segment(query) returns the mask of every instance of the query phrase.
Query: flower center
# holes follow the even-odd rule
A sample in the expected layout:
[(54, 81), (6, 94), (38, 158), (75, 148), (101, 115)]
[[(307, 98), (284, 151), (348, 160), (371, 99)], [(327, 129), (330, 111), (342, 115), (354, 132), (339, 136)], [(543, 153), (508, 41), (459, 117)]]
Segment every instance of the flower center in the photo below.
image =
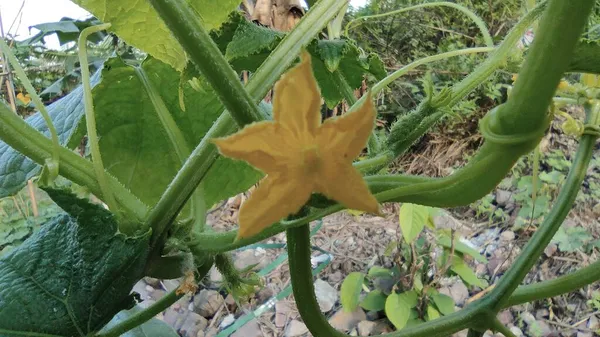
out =
[(311, 146), (313, 147), (306, 148), (302, 151), (303, 161), (305, 172), (308, 174), (312, 174), (316, 173), (321, 165), (321, 160), (319, 154), (318, 148), (315, 146)]

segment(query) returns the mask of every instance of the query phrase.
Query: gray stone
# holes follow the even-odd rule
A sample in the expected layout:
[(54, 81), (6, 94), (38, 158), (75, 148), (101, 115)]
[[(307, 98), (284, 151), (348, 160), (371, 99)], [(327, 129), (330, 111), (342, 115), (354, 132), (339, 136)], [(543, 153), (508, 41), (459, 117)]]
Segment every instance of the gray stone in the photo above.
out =
[(449, 287), (442, 287), (439, 292), (449, 296), (453, 299), (456, 305), (460, 306), (464, 305), (465, 301), (469, 298), (469, 292), (467, 288), (462, 281), (458, 280), (453, 284)]
[(340, 271), (336, 271), (328, 276), (328, 279), (329, 283), (336, 284), (342, 281), (343, 277), (342, 273)]
[(214, 327), (210, 327), (207, 331), (206, 330), (204, 336), (207, 337), (215, 337), (218, 333), (219, 332), (218, 328)]
[(524, 312), (520, 314), (522, 321), (529, 325), (531, 325), (536, 320), (534, 316), (529, 312)]
[(357, 308), (354, 312), (348, 312), (341, 310), (337, 312), (329, 319), (329, 323), (338, 330), (349, 331), (356, 327), (359, 322), (366, 320), (366, 315), (361, 308)]
[(232, 337), (263, 337), (263, 335), (257, 320), (253, 319), (240, 328), (235, 332), (230, 336)]
[(178, 329), (180, 336), (185, 337), (196, 337), (199, 331), (203, 331), (207, 326), (208, 323), (206, 319), (194, 312), (188, 312), (179, 329)]
[(506, 326), (514, 322), (514, 318), (510, 310), (505, 310), (501, 312), (500, 312), (497, 317), (502, 324)]
[(522, 331), (519, 327), (515, 326), (512, 326), (509, 328), (512, 333), (517, 337), (522, 337), (524, 336)]
[(496, 203), (500, 206), (505, 206), (511, 201), (512, 197), (512, 193), (509, 191), (499, 189), (499, 190), (496, 191)]
[(180, 284), (180, 280), (178, 279), (174, 279), (170, 280), (164, 280), (163, 279), (162, 284), (167, 292), (170, 292), (178, 288)]
[(548, 324), (544, 321), (540, 320), (535, 320), (529, 324), (527, 329), (528, 335), (536, 337), (540, 337), (547, 336), (552, 332), (552, 330)]
[(194, 311), (204, 317), (207, 318), (213, 317), (219, 308), (224, 304), (224, 300), (220, 293), (214, 290), (202, 289), (199, 294), (195, 296), (194, 301)]
[(324, 313), (331, 311), (338, 300), (338, 295), (336, 290), (327, 282), (320, 279), (317, 279), (314, 284), (315, 294), (321, 310)]
[(234, 266), (239, 270), (243, 270), (253, 266), (255, 266), (251, 269), (256, 270), (263, 268), (268, 262), (265, 256), (266, 254), (253, 249), (248, 249), (240, 252), (235, 256), (234, 262)]
[(597, 330), (599, 327), (600, 329), (600, 323), (598, 319), (595, 315), (593, 315), (589, 318), (588, 323), (588, 328), (592, 330)]
[(146, 283), (154, 288), (158, 288), (157, 289), (162, 287), (161, 284), (161, 280), (155, 278), (149, 277), (144, 277), (144, 280)]
[(593, 337), (593, 333), (591, 332), (586, 331), (586, 332), (579, 331), (579, 333), (578, 331), (576, 337)]
[(301, 322), (296, 320), (292, 320), (288, 325), (285, 332), (285, 337), (298, 337), (303, 335), (307, 333), (308, 329), (305, 324)]
[(286, 324), (288, 319), (292, 316), (295, 309), (289, 302), (280, 301), (275, 304), (275, 325), (279, 328), (283, 328)]
[(514, 240), (516, 235), (515, 234), (513, 231), (509, 230), (508, 230), (501, 233), (500, 238), (502, 241), (509, 242)]
[(540, 309), (538, 310), (537, 310), (535, 315), (536, 319), (540, 319), (544, 318), (549, 317), (550, 314), (548, 309)]
[(361, 336), (367, 336), (371, 335), (375, 328), (377, 324), (376, 322), (368, 321), (360, 321), (357, 326), (358, 330), (358, 334)]
[(257, 301), (260, 305), (261, 304), (265, 302), (271, 298), (274, 294), (274, 292), (272, 288), (267, 285), (261, 289), (260, 289), (256, 295)]

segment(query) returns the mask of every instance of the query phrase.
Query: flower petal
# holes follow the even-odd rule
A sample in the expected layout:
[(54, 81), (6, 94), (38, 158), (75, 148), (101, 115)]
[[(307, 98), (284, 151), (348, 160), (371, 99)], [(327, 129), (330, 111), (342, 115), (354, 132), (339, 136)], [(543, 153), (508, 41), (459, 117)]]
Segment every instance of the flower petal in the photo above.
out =
[(321, 97), (312, 70), (310, 55), (307, 51), (302, 53), (301, 62), (281, 77), (274, 87), (274, 98), (273, 102), (274, 120), (280, 123), (297, 135), (299, 141), (307, 141), (305, 135), (313, 136), (308, 141), (311, 141), (321, 123), (321, 116), (320, 112), (321, 102)]
[(344, 161), (351, 162), (360, 154), (365, 147), (369, 137), (373, 129), (376, 116), (376, 111), (370, 94), (366, 97), (366, 101), (356, 110), (345, 114), (339, 117), (326, 120), (318, 131), (317, 142), (320, 148), (326, 156), (333, 156), (339, 158)]
[(311, 183), (306, 183), (286, 174), (287, 175), (268, 176), (263, 180), (247, 201), (242, 204), (239, 214), (239, 227), (238, 238), (244, 238), (253, 236), (278, 221), (291, 214), (298, 212), (301, 208), (309, 199), (311, 195), (313, 187)]
[(380, 213), (378, 202), (369, 190), (367, 185), (359, 171), (354, 168), (350, 163), (334, 160), (328, 160), (325, 164), (317, 182), (316, 191), (321, 193), (329, 198), (337, 201), (346, 207), (353, 210), (358, 210), (376, 214)]
[(280, 171), (288, 165), (294, 165), (298, 160), (300, 151), (299, 146), (284, 127), (283, 129), (278, 123), (268, 121), (250, 124), (240, 131), (230, 136), (224, 138), (214, 139), (212, 141), (218, 148), (223, 155), (229, 157), (246, 161), (255, 167), (268, 174)]

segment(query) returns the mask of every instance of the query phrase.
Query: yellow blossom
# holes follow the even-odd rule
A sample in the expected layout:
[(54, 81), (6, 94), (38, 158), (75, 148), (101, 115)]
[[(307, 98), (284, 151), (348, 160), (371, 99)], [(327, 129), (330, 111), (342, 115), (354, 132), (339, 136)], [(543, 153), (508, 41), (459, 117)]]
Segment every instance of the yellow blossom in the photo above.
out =
[(297, 213), (315, 191), (339, 202), (347, 208), (373, 213), (379, 213), (379, 204), (370, 192), (360, 173), (352, 165), (352, 161), (363, 151), (374, 125), (376, 113), (370, 94), (363, 105), (354, 111), (321, 123), (321, 98), (312, 70), (310, 55), (304, 51), (301, 63), (282, 76), (274, 88), (274, 120), (254, 123), (235, 134), (228, 137), (213, 140), (223, 155), (246, 161), (267, 174), (258, 187), (240, 209), (238, 239), (253, 236), (272, 224), (291, 214)]

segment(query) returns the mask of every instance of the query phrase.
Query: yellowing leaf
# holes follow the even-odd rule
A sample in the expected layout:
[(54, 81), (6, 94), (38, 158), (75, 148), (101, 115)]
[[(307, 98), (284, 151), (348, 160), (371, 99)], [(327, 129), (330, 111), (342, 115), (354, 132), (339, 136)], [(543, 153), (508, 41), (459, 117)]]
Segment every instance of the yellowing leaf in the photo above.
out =
[[(149, 2), (145, 0), (129, 0), (125, 1), (107, 0), (72, 0), (77, 4), (90, 12), (103, 22), (112, 24), (110, 29), (126, 42), (131, 45), (141, 49), (149, 54), (179, 70), (184, 68), (186, 61), (185, 53), (177, 41)], [(217, 28), (226, 20), (230, 12), (241, 3), (237, 0), (187, 0), (197, 12), (205, 29), (210, 30)]]
[(31, 102), (31, 98), (29, 94), (23, 95), (23, 93), (18, 93), (16, 97), (22, 104), (27, 105)]
[(588, 87), (594, 88), (599, 87), (600, 87), (600, 76), (593, 74), (583, 74), (581, 78), (581, 82)]
[(365, 213), (362, 211), (354, 210), (350, 209), (346, 211), (347, 213), (356, 217), (361, 215)]
[(283, 76), (274, 88), (273, 120), (255, 123), (228, 137), (213, 140), (223, 155), (246, 161), (268, 175), (240, 209), (238, 238), (253, 236), (280, 219), (297, 212), (308, 200), (314, 191), (339, 202), (350, 209), (379, 214), (379, 206), (359, 172), (352, 166), (352, 162), (363, 151), (374, 125), (376, 113), (370, 94), (362, 106), (356, 110), (321, 123), (321, 97), (312, 71), (310, 55), (304, 51), (301, 62)]

